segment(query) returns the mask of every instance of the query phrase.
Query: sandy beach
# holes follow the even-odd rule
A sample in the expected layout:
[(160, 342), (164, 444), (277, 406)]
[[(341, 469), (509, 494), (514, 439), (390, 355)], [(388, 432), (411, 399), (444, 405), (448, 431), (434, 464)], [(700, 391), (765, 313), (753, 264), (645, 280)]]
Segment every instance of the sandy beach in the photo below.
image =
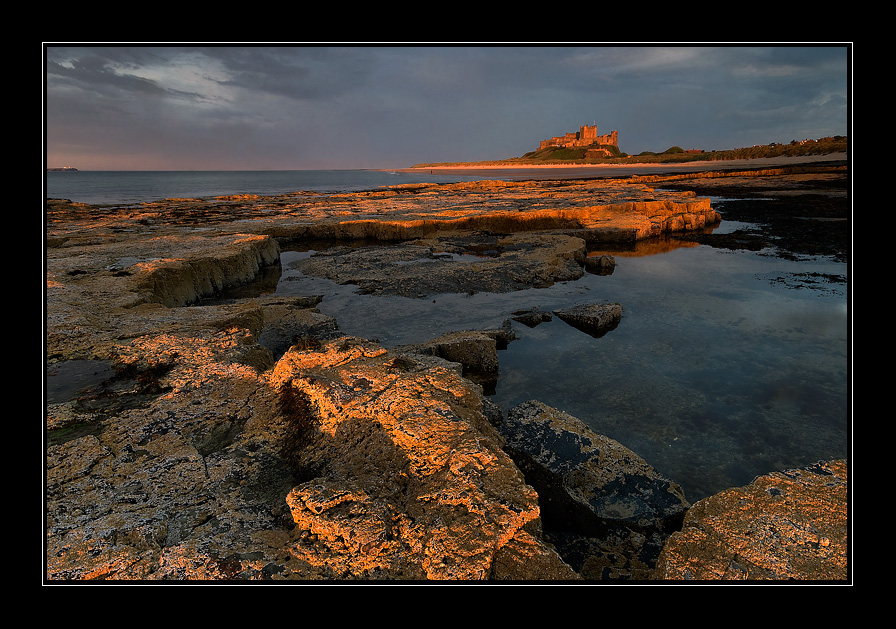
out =
[(559, 164), (525, 165), (503, 164), (499, 165), (477, 164), (450, 166), (416, 167), (404, 169), (393, 169), (397, 172), (429, 172), (442, 174), (456, 174), (473, 173), (510, 179), (529, 179), (534, 177), (555, 179), (611, 176), (615, 177), (636, 174), (645, 174), (661, 172), (699, 172), (720, 169), (777, 167), (805, 163), (813, 163), (829, 161), (844, 161), (848, 159), (848, 153), (830, 153), (832, 154), (751, 159), (699, 161), (680, 163), (664, 163), (660, 164), (646, 163), (616, 164)]

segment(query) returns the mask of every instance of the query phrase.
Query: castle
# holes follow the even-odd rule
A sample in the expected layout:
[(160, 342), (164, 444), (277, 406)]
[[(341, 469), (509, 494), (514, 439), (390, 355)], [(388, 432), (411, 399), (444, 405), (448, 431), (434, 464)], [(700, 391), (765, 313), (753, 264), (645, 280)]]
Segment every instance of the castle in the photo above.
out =
[(567, 133), (563, 136), (554, 137), (546, 140), (542, 140), (539, 147), (540, 150), (550, 147), (589, 147), (593, 145), (609, 145), (618, 146), (618, 132), (614, 131), (606, 135), (597, 135), (597, 125), (583, 125), (578, 132)]

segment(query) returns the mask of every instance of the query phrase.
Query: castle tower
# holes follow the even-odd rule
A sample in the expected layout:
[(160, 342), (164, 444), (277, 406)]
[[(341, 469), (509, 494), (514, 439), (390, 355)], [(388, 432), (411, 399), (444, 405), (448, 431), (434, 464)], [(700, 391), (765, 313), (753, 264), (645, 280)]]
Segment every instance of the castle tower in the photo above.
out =
[(596, 141), (597, 135), (597, 125), (584, 125), (580, 128), (579, 135), (579, 139), (583, 142), (589, 144)]

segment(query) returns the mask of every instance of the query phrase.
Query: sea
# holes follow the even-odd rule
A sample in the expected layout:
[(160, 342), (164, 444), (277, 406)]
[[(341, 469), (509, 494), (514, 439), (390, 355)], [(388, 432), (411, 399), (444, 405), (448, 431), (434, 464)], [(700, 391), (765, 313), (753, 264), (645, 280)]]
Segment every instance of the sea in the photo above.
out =
[[(377, 340), (388, 347), (431, 339), (447, 331), (497, 327), (510, 320), (517, 339), (499, 352), (500, 374), (490, 398), (504, 410), (534, 398), (579, 418), (595, 431), (619, 441), (681, 487), (691, 503), (730, 487), (743, 486), (761, 474), (811, 465), (817, 461), (849, 457), (852, 444), (850, 322), (848, 264), (825, 258), (781, 259), (769, 251), (733, 251), (671, 240), (661, 246), (622, 251), (603, 251), (616, 257), (616, 268), (610, 275), (586, 275), (578, 280), (506, 294), (436, 294), (425, 299), (362, 295), (353, 287), (302, 275), (290, 263), (314, 253), (310, 250), (282, 251), (280, 278), (262, 290), (285, 294), (323, 295), (319, 310), (336, 318), (343, 333)], [(175, 197), (205, 197), (239, 193), (276, 194), (304, 190), (322, 192), (355, 191), (406, 183), (444, 183), (489, 178), (539, 178), (538, 171), (437, 173), (378, 170), (318, 171), (170, 172), (49, 172), (46, 177), (45, 196), (95, 204), (125, 204)], [(590, 302), (619, 302), (624, 309), (620, 326), (600, 338), (593, 338), (555, 318), (532, 328), (511, 320), (514, 311), (536, 308), (545, 311)], [(723, 219), (716, 233), (750, 226)], [(713, 198), (713, 203), (724, 208), (724, 198)]]
[(428, 182), (447, 183), (476, 179), (480, 176), (434, 174), (427, 172), (408, 172), (400, 170), (356, 169), (352, 170), (219, 171), (51, 171), (46, 173), (44, 196), (91, 204), (127, 204), (154, 201), (167, 198), (203, 198), (233, 194), (274, 195), (301, 191), (322, 192), (350, 192), (374, 189), (383, 186)]

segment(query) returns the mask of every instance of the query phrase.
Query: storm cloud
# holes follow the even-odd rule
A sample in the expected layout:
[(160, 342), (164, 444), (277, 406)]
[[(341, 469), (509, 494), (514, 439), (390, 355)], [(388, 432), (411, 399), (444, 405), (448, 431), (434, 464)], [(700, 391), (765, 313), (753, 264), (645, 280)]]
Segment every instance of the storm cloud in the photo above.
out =
[(536, 148), (541, 139), (577, 130), (582, 124), (597, 124), (601, 134), (618, 129), (620, 149), (631, 154), (680, 146), (684, 148), (723, 149), (849, 133), (850, 47), (845, 44), (822, 46), (574, 46), (349, 46), (257, 45), (193, 46), (185, 45), (73, 46), (45, 43), (45, 146), (47, 167), (73, 166), (86, 170), (172, 170), (392, 168), (427, 162), (495, 160), (516, 157)]

